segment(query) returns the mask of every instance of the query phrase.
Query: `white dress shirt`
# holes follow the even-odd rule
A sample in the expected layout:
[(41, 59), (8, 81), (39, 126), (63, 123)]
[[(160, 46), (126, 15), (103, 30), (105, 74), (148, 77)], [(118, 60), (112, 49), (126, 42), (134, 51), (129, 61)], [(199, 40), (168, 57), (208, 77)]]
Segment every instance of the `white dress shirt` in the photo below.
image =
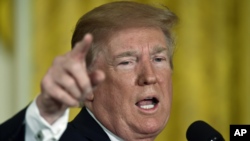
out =
[(41, 116), (38, 108), (36, 102), (36, 98), (29, 106), (26, 112), (25, 119), (26, 124), (25, 125), (25, 141), (54, 141), (59, 140), (59, 139), (65, 130), (67, 126), (69, 114), (69, 109), (66, 110), (62, 117), (59, 118), (56, 122), (51, 125)]
[[(25, 123), (26, 121), (25, 128), (25, 141), (58, 141), (66, 129), (68, 121), (69, 113), (69, 109), (67, 109), (63, 115), (57, 121), (51, 125), (40, 115), (39, 110), (36, 103), (36, 98), (29, 106), (27, 109), (25, 117)], [(103, 126), (95, 117), (89, 109), (87, 109), (88, 112), (101, 127), (108, 136), (109, 137), (111, 141), (123, 141), (123, 140), (115, 135)]]

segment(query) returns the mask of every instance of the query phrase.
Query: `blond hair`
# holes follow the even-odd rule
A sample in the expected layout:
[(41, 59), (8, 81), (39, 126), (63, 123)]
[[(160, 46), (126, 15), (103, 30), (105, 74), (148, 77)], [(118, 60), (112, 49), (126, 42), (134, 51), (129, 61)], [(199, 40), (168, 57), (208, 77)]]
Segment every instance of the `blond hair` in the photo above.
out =
[(86, 33), (90, 33), (94, 36), (93, 44), (90, 50), (87, 55), (86, 62), (87, 60), (87, 66), (89, 66), (93, 60), (95, 56), (100, 49), (100, 45), (105, 45), (105, 43), (108, 43), (110, 38), (112, 34), (123, 29), (129, 28), (140, 27), (154, 27), (159, 28), (162, 30), (166, 37), (168, 45), (168, 49), (171, 67), (172, 65), (172, 55), (173, 57), (174, 40), (171, 33), (171, 29), (177, 20), (177, 16), (168, 9), (169, 8), (164, 7), (163, 9), (140, 3), (128, 1), (119, 1), (117, 2), (113, 2), (99, 6), (99, 7), (95, 8), (84, 15), (80, 18), (76, 25), (75, 30), (73, 34), (71, 43), (72, 47), (79, 41), (81, 40)]

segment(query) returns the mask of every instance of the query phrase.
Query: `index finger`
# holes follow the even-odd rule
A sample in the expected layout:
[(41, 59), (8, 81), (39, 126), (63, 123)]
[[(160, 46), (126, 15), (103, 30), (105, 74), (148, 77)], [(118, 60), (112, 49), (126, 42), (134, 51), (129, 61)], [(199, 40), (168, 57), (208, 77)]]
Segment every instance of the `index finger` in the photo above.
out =
[(87, 33), (83, 38), (81, 41), (77, 42), (73, 48), (74, 49), (70, 52), (70, 56), (74, 58), (78, 59), (82, 60), (81, 59), (85, 58), (86, 54), (87, 54), (90, 47), (91, 47), (92, 39), (93, 41), (93, 36), (89, 33)]

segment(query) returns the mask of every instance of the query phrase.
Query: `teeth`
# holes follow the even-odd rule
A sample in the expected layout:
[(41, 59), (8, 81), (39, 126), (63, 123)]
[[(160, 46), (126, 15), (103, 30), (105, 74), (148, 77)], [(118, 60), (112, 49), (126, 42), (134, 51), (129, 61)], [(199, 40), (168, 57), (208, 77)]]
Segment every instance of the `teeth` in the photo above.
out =
[(155, 105), (151, 104), (152, 105), (141, 105), (140, 108), (145, 109), (150, 109), (154, 108)]

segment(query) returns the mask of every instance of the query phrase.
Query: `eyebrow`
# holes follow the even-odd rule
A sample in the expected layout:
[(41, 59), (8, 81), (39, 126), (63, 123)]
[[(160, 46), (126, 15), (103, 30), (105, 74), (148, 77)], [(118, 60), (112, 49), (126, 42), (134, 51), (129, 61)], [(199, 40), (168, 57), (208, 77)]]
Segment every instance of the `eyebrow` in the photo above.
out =
[[(136, 56), (137, 53), (138, 55), (137, 51), (128, 51), (124, 52), (115, 56), (114, 59), (118, 58), (127, 57)], [(161, 53), (168, 50), (167, 49), (166, 47), (156, 46), (158, 47), (154, 47), (151, 53), (150, 52), (151, 55)], [(167, 51), (166, 54), (167, 56)]]
[(152, 49), (154, 50), (150, 53), (152, 54), (156, 54), (166, 51), (166, 55), (167, 54), (167, 50), (169, 50), (165, 47), (158, 46)]
[(138, 53), (135, 51), (127, 51), (125, 52), (124, 52), (120, 54), (119, 54), (113, 58), (118, 58), (127, 57), (134, 56)]

